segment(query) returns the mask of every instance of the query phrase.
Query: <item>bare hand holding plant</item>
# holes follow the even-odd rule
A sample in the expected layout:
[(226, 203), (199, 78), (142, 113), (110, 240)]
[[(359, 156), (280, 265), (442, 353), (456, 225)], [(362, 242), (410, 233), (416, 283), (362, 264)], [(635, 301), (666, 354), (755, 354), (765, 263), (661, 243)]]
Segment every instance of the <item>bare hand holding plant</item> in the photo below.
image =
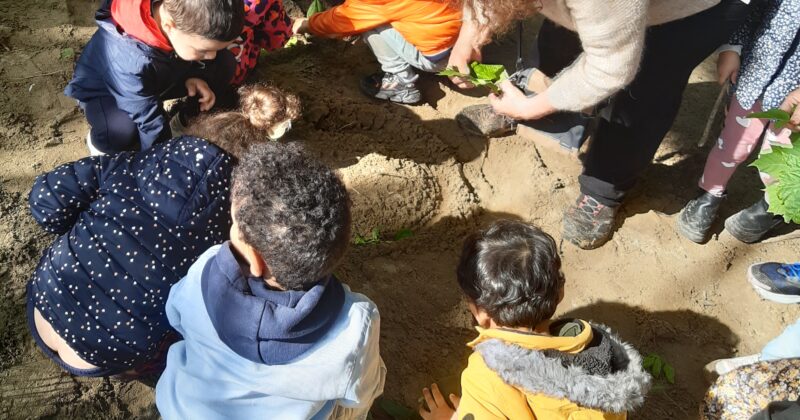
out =
[(741, 62), (739, 54), (734, 51), (724, 51), (719, 54), (717, 62), (718, 83), (723, 86), (728, 80), (733, 84), (735, 84), (738, 78), (738, 73), (740, 68)]
[(785, 127), (795, 132), (800, 131), (800, 88), (799, 88), (789, 93), (780, 106), (780, 109), (785, 111), (791, 115)]
[(510, 81), (506, 80), (501, 83), (500, 87), (502, 91), (501, 95), (492, 94), (488, 97), (495, 112), (517, 120), (535, 120), (541, 118), (557, 111), (552, 105), (545, 94), (540, 94), (533, 97), (528, 97)]
[(304, 34), (308, 33), (309, 29), (308, 18), (299, 18), (293, 21), (292, 27), (293, 33), (298, 34)]
[[(475, 61), (479, 63), (482, 59), (480, 47), (484, 37), (483, 32), (471, 18), (464, 17), (461, 30), (449, 56), (447, 67), (449, 69), (455, 69), (464, 74), (470, 74), (470, 63)], [(455, 76), (450, 79), (458, 88), (465, 89), (475, 87), (471, 82), (461, 77)]]
[(199, 96), (198, 101), (200, 105), (200, 110), (205, 112), (211, 109), (215, 102), (215, 94), (204, 80), (197, 78), (190, 78), (186, 80), (185, 85), (188, 95), (192, 97)]
[(423, 388), (423, 396), (427, 406), (427, 410), (424, 406), (419, 409), (419, 413), (423, 420), (448, 420), (455, 419), (456, 413), (460, 400), (458, 396), (450, 393), (449, 398), (454, 407), (451, 407), (444, 398), (437, 384), (432, 384), (431, 389)]

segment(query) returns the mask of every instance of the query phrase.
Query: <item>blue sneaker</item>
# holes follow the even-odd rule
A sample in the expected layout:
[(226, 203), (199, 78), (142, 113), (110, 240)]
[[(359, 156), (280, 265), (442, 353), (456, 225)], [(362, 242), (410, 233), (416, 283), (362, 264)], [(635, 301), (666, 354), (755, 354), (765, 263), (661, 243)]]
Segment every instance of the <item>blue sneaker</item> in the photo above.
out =
[(748, 278), (751, 284), (758, 294), (762, 296), (763, 298), (774, 302), (787, 304), (796, 303), (800, 303), (800, 263), (790, 264), (785, 264), (769, 262), (751, 265), (748, 274)]

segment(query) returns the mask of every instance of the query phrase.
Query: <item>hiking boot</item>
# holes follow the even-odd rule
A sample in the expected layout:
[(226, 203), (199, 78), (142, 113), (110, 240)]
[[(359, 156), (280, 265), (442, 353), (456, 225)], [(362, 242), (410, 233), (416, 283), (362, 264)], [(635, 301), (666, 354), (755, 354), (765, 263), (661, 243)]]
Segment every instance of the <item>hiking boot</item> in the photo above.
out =
[(685, 207), (681, 210), (676, 223), (679, 233), (686, 238), (697, 243), (702, 243), (706, 241), (708, 231), (716, 219), (719, 207), (726, 196), (716, 196), (705, 191), (703, 194), (687, 203)]
[(800, 303), (800, 263), (788, 264), (784, 264), (770, 262), (751, 265), (748, 271), (748, 279), (755, 291), (763, 298), (774, 302), (787, 304), (796, 303)]
[(618, 207), (605, 205), (588, 195), (582, 194), (576, 199), (576, 204), (565, 212), (563, 224), (563, 238), (583, 249), (595, 249), (607, 242), (611, 236)]
[(783, 223), (783, 218), (768, 212), (768, 202), (763, 198), (749, 208), (742, 210), (728, 218), (725, 222), (725, 229), (738, 240), (745, 243), (754, 243), (758, 241), (771, 230)]
[(408, 104), (415, 104), (421, 102), (421, 94), (413, 81), (409, 82), (403, 82), (397, 74), (378, 72), (362, 79), (359, 84), (360, 89), (366, 96), (397, 103)]
[(517, 123), (511, 118), (495, 113), (492, 106), (488, 104), (474, 105), (466, 107), (459, 112), (455, 118), (457, 122), (462, 129), (475, 136), (498, 137), (513, 134), (516, 130)]

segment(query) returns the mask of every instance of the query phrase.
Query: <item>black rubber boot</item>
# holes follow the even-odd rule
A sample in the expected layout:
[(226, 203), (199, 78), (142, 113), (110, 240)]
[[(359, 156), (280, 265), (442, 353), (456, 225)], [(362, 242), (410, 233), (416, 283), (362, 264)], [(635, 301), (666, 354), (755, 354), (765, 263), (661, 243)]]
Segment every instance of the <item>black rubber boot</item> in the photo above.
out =
[(764, 197), (750, 207), (739, 212), (729, 217), (725, 222), (725, 229), (738, 240), (745, 243), (754, 243), (758, 241), (771, 230), (783, 224), (783, 218), (768, 212), (768, 204)]
[(726, 196), (716, 196), (704, 191), (704, 193), (687, 203), (680, 213), (677, 220), (677, 227), (680, 234), (691, 241), (698, 243), (706, 242), (708, 231), (716, 219), (719, 207)]
[(565, 212), (563, 222), (563, 238), (583, 249), (595, 249), (607, 242), (611, 236), (618, 207), (606, 206), (590, 196), (582, 194), (576, 199), (576, 204)]

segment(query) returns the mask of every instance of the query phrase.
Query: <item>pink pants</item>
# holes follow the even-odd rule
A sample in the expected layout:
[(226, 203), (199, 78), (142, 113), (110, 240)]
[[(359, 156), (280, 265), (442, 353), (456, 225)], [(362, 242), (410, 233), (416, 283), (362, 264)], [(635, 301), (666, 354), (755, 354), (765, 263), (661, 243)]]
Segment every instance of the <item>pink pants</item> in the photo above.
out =
[[(718, 197), (724, 194), (727, 184), (737, 167), (749, 157), (756, 146), (763, 132), (764, 137), (759, 154), (770, 153), (773, 146), (786, 147), (791, 147), (790, 130), (784, 128), (778, 134), (773, 131), (772, 123), (768, 120), (747, 118), (748, 114), (761, 111), (761, 102), (757, 101), (751, 109), (747, 110), (742, 108), (735, 96), (731, 99), (728, 111), (720, 137), (710, 151), (703, 174), (699, 182), (700, 188)], [(766, 186), (772, 182), (768, 175), (764, 173), (760, 173), (762, 181)]]

